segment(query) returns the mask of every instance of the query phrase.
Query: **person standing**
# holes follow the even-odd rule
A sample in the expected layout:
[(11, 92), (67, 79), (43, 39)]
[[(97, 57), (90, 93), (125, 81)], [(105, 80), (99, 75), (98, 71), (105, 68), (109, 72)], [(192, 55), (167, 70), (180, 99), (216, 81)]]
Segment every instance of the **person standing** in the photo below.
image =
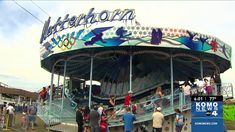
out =
[(83, 132), (83, 118), (81, 106), (80, 108), (79, 106), (76, 112), (76, 120), (78, 127), (78, 132)]
[(97, 110), (98, 110), (97, 106), (94, 106), (93, 110), (91, 110), (90, 115), (90, 122), (91, 132), (100, 132), (99, 122), (100, 118), (100, 116)]
[(136, 102), (134, 100), (131, 108), (132, 108), (132, 113), (136, 115), (137, 113), (137, 109), (138, 107)]
[(115, 105), (115, 96), (113, 95), (111, 95), (109, 99), (108, 106), (109, 115), (113, 116), (114, 119), (115, 117), (115, 113), (114, 109)]
[(130, 107), (126, 107), (126, 112), (123, 116), (124, 126), (124, 132), (132, 132), (134, 128), (134, 127), (133, 123), (136, 119), (135, 115), (131, 113), (131, 111)]
[(127, 107), (127, 106), (131, 105), (131, 99), (133, 92), (132, 91), (128, 91), (128, 95), (126, 96), (125, 97), (124, 105)]
[(197, 88), (197, 95), (202, 95), (203, 93), (203, 91), (204, 87), (203, 89), (204, 84), (203, 80), (200, 78), (201, 79), (197, 79), (195, 82), (195, 84)]
[(44, 88), (39, 92), (40, 101), (42, 105), (46, 99), (47, 91), (46, 87), (42, 87)]
[(13, 117), (12, 126), (15, 126), (15, 117), (16, 119), (15, 115), (16, 117), (15, 113), (17, 112), (16, 109), (15, 103), (12, 103), (13, 109), (14, 107), (14, 112)]
[(155, 107), (155, 111), (152, 116), (153, 120), (153, 132), (162, 132), (162, 128), (164, 120), (164, 116), (161, 112), (161, 107), (157, 107), (156, 109)]
[(205, 78), (204, 80), (204, 84), (205, 94), (208, 95), (212, 95), (212, 88), (209, 81), (207, 81), (209, 80)]
[(155, 101), (154, 101), (157, 107), (161, 107), (162, 109), (162, 103), (163, 99), (162, 98), (164, 95), (161, 89), (161, 87), (158, 87), (156, 91), (156, 96), (157, 100)]
[(4, 128), (5, 124), (5, 113), (4, 106), (3, 104), (0, 108), (0, 127), (3, 128)]
[(28, 118), (27, 120), (28, 116), (27, 113), (23, 112), (21, 118), (21, 128), (26, 129), (27, 129), (28, 125)]
[(46, 99), (49, 103), (50, 93), (50, 86), (48, 86), (46, 90), (46, 94), (45, 101)]
[(189, 82), (185, 81), (183, 87), (182, 85), (182, 89), (184, 94), (184, 107), (182, 108), (186, 108), (188, 103), (189, 103), (190, 99), (190, 94), (191, 86), (187, 83)]
[(34, 125), (36, 121), (37, 108), (35, 104), (33, 104), (33, 105), (29, 107), (28, 112), (29, 126), (31, 124), (32, 129), (34, 129)]
[(14, 108), (12, 104), (10, 103), (9, 102), (7, 109), (6, 110), (8, 111), (9, 115), (9, 121), (8, 126), (11, 127), (12, 127), (13, 119), (15, 109)]
[(216, 86), (217, 92), (216, 90), (217, 93), (215, 94), (221, 95), (221, 81), (220, 74), (216, 73), (213, 75), (214, 82)]
[(90, 120), (89, 122), (90, 118), (90, 108), (87, 106), (86, 106), (82, 109), (83, 113), (84, 127), (84, 132), (90, 131), (90, 127), (89, 124)]
[(180, 110), (179, 109), (175, 109), (176, 115), (175, 122), (175, 126), (176, 132), (181, 132), (184, 125), (184, 117)]
[(99, 106), (98, 110), (97, 110), (100, 116), (101, 116), (104, 109), (102, 102)]
[(100, 127), (100, 131), (103, 132), (107, 132), (108, 130), (108, 118), (105, 112), (103, 111), (101, 115)]

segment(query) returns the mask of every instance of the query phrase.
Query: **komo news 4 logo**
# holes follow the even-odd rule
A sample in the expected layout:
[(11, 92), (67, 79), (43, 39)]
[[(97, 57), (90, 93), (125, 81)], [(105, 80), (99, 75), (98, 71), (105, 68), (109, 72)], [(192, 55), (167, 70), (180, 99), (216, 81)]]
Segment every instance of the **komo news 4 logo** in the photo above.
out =
[(202, 112), (206, 114), (208, 116), (213, 116), (217, 117), (218, 116), (218, 112), (216, 111), (218, 111), (218, 107), (219, 103), (217, 102), (196, 102), (195, 106), (196, 104), (196, 112)]
[(192, 100), (192, 116), (195, 117), (222, 117), (223, 111), (223, 101), (219, 99), (219, 100), (214, 98), (217, 98), (215, 97), (197, 97)]

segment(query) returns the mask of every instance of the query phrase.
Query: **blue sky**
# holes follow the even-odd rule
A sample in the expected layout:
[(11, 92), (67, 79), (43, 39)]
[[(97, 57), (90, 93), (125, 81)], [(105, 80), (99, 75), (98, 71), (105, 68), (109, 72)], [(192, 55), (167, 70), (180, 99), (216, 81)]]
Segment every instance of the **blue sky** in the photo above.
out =
[[(167, 27), (188, 29), (194, 31), (210, 35), (215, 36), (227, 43), (234, 48), (235, 38), (235, 13), (235, 2), (231, 1), (224, 2), (218, 1), (197, 2), (193, 1), (188, 2), (160, 1), (153, 1), (143, 2), (139, 1), (131, 2), (117, 2), (101, 1), (97, 2), (75, 1), (55, 1), (51, 2), (43, 1), (33, 1), (47, 12), (53, 19), (57, 19), (59, 16), (63, 17), (68, 13), (72, 15), (86, 13), (90, 8), (94, 7), (98, 11), (105, 9), (109, 10), (118, 9), (132, 8), (136, 10), (137, 19), (142, 25), (158, 27)], [(23, 10), (12, 1), (0, 1), (0, 61), (1, 59), (0, 68), (0, 81), (14, 87), (21, 88), (32, 91), (36, 91), (43, 86), (50, 84), (50, 74), (40, 67), (40, 56), (39, 49), (40, 47), (39, 40), (43, 26), (44, 25)], [(18, 3), (28, 10), (33, 14), (43, 21), (47, 20), (49, 17), (30, 1), (19, 1)], [(230, 69), (222, 75), (223, 82), (235, 82), (235, 81), (232, 77), (235, 73), (234, 69)], [(232, 64), (234, 65), (234, 54), (233, 56)]]
[[(1, 13), (0, 14), (1, 21), (0, 22), (0, 28), (1, 32), (0, 32), (2, 37), (15, 36), (17, 36), (17, 32), (18, 34), (20, 30), (25, 28), (36, 23), (38, 23), (37, 20), (33, 19), (32, 16), (29, 15), (15, 4), (14, 2), (10, 1), (1, 1), (0, 4)], [(34, 15), (39, 16), (39, 10), (35, 10), (27, 4), (30, 2), (24, 2), (24, 7), (30, 10)]]

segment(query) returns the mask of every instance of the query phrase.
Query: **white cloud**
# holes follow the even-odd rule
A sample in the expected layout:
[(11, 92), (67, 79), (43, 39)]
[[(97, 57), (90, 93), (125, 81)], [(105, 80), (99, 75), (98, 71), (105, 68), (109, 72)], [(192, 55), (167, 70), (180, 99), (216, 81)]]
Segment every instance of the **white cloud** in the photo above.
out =
[[(50, 83), (50, 75), (44, 70), (40, 67), (39, 41), (40, 31), (41, 31), (40, 27), (39, 27), (35, 25), (19, 32), (17, 32), (21, 34), (19, 38), (14, 40), (8, 41), (8, 39), (1, 39), (0, 51), (1, 55), (0, 59), (1, 61), (0, 69), (0, 73), (12, 76), (16, 76), (29, 83), (32, 82), (40, 84), (45, 84), (45, 85)], [(31, 86), (31, 90), (39, 89), (39, 86), (35, 85), (37, 86)], [(13, 84), (8, 84), (15, 86), (14, 82), (11, 83)]]

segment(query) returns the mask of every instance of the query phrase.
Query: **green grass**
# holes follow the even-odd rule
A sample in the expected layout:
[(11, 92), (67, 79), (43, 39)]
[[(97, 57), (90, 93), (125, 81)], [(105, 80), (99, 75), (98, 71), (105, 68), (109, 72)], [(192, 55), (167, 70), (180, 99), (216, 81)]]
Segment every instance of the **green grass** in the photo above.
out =
[(223, 109), (224, 113), (223, 115), (224, 119), (224, 120), (228, 120), (235, 121), (235, 105), (224, 105)]

